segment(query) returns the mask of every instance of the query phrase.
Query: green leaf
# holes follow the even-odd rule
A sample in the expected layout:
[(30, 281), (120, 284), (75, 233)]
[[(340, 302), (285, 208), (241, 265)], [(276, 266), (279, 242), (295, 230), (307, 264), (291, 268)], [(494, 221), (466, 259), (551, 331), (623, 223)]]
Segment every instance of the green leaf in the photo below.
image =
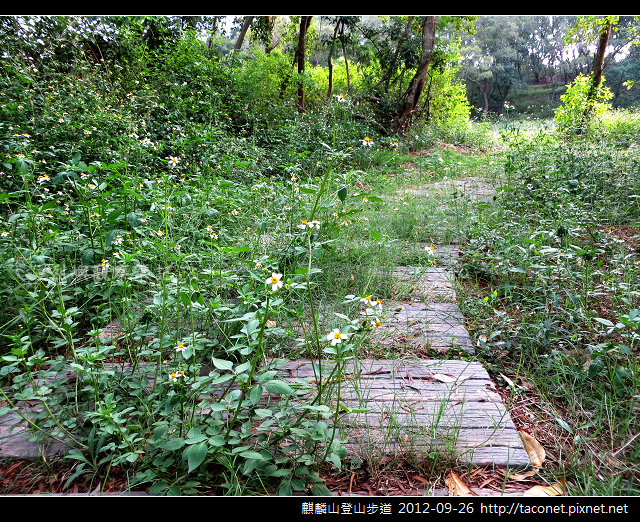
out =
[(593, 318), (597, 321), (609, 327), (614, 327), (615, 325), (611, 321), (601, 318)]
[(168, 451), (173, 451), (177, 450), (181, 448), (185, 445), (185, 440), (182, 438), (175, 438), (177, 439), (172, 439), (168, 441), (163, 445), (162, 444), (162, 448)]
[(169, 485), (166, 481), (160, 481), (153, 484), (148, 488), (150, 493), (154, 494), (158, 494), (163, 492), (168, 489)]
[(293, 389), (289, 386), (286, 382), (278, 380), (273, 380), (266, 383), (265, 386), (268, 392), (276, 394), (285, 395), (293, 395), (294, 393)]
[(338, 192), (338, 196), (343, 204), (347, 196), (347, 190), (346, 186), (342, 185), (339, 189)]
[(291, 470), (287, 469), (278, 469), (275, 471), (269, 472), (267, 476), (276, 477), (283, 477), (288, 476), (291, 474)]
[(192, 434), (190, 433), (194, 430), (192, 428), (186, 436), (190, 437), (185, 440), (185, 444), (190, 445), (196, 444), (204, 441), (208, 439), (209, 438), (205, 435), (198, 432), (200, 430), (196, 430), (198, 433), (194, 433)]
[(315, 496), (332, 496), (332, 495), (329, 489), (323, 484), (314, 484), (312, 488), (312, 494)]
[(210, 437), (208, 441), (210, 445), (217, 447), (221, 447), (225, 445), (225, 440), (222, 436), (216, 435), (211, 437)]
[(229, 361), (218, 359), (212, 357), (212, 362), (217, 369), (226, 370), (231, 370), (233, 367), (233, 363)]
[(240, 453), (238, 454), (241, 456), (248, 459), (265, 460), (263, 456), (259, 453), (255, 451), (248, 450)]
[(82, 252), (81, 256), (81, 260), (83, 265), (85, 266), (89, 266), (92, 264), (94, 255), (95, 253), (93, 249), (86, 249)]
[(204, 460), (206, 456), (207, 452), (207, 445), (204, 441), (200, 443), (186, 448), (183, 454), (183, 458), (187, 456), (188, 464), (188, 472), (190, 473), (200, 465)]
[(558, 417), (555, 418), (555, 419), (560, 426), (564, 429), (571, 434), (573, 434), (573, 430), (571, 428), (565, 421)]
[(179, 292), (178, 295), (182, 301), (184, 305), (184, 306), (189, 307), (191, 304), (191, 300), (189, 296), (184, 292)]
[(251, 390), (249, 393), (249, 398), (251, 402), (254, 406), (258, 403), (261, 397), (262, 397), (263, 387), (259, 385), (255, 385)]

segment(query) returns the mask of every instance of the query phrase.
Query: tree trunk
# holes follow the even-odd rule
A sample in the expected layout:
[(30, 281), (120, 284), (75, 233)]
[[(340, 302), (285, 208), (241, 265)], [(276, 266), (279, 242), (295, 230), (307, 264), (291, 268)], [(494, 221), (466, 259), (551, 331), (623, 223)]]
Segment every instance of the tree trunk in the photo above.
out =
[(332, 58), (336, 39), (340, 24), (340, 21), (338, 21), (335, 28), (334, 33), (329, 52), (328, 59), (328, 87), (327, 98), (331, 98), (333, 87), (333, 69)]
[(400, 133), (404, 134), (410, 128), (413, 112), (417, 106), (421, 94), (425, 86), (427, 74), (433, 52), (435, 41), (435, 16), (426, 16), (423, 22), (422, 41), (422, 54), (420, 63), (406, 93), (405, 94), (403, 104), (393, 125), (394, 132)]
[(306, 34), (311, 22), (312, 16), (301, 16), (300, 25), (298, 44), (297, 53), (296, 51), (299, 78), (298, 81), (298, 110), (301, 114), (305, 112), (305, 100), (304, 85), (302, 77), (304, 72), (305, 56), (305, 44)]
[(209, 36), (207, 42), (207, 47), (208, 49), (212, 49), (215, 34), (217, 30), (217, 25), (219, 20), (219, 16), (214, 16)]
[(274, 44), (273, 37), (273, 33), (275, 26), (277, 16), (267, 16), (269, 24), (268, 29), (268, 45), (265, 46), (265, 54), (269, 54), (277, 47), (278, 43), (277, 40)]
[(344, 39), (344, 21), (342, 24), (341, 35), (341, 39), (343, 54), (345, 61), (346, 72), (347, 86), (347, 93), (351, 93), (350, 75), (349, 72), (348, 60)]
[(237, 53), (241, 49), (245, 36), (254, 17), (252, 16), (246, 16), (244, 23), (239, 36), (236, 42), (234, 49)]
[(600, 34), (597, 51), (594, 60), (594, 66), (593, 77), (589, 92), (588, 93), (586, 106), (582, 118), (582, 125), (590, 117), (597, 94), (598, 89), (602, 80), (605, 53), (607, 48), (613, 24), (609, 23), (607, 25)]

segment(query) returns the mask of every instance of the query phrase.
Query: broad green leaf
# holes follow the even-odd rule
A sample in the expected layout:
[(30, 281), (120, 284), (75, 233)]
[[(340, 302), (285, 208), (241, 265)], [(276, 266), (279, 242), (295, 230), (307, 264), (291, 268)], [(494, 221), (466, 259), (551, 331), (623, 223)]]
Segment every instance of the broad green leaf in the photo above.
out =
[(213, 436), (208, 439), (209, 444), (216, 447), (221, 447), (225, 445), (225, 440), (222, 436), (216, 435), (217, 436)]
[(190, 445), (196, 444), (204, 441), (208, 439), (208, 437), (200, 432), (198, 429), (192, 428), (187, 435), (188, 438), (185, 440), (185, 444)]
[(92, 264), (94, 255), (95, 253), (93, 249), (86, 249), (82, 252), (81, 256), (81, 260), (83, 265), (85, 266), (89, 266)]
[(332, 495), (329, 489), (323, 484), (314, 484), (312, 488), (312, 494), (315, 496), (332, 496)]
[(265, 460), (263, 456), (259, 453), (255, 451), (249, 450), (239, 453), (240, 457), (241, 456), (248, 459)]
[(231, 370), (233, 367), (233, 363), (229, 361), (218, 359), (212, 357), (212, 362), (217, 369), (226, 370)]
[(200, 465), (204, 460), (206, 456), (207, 452), (207, 445), (204, 441), (200, 443), (186, 448), (183, 454), (183, 459), (186, 455), (188, 462), (188, 472), (190, 473)]
[(263, 387), (259, 385), (255, 385), (251, 390), (249, 393), (249, 398), (251, 402), (254, 406), (259, 402), (261, 397), (262, 397)]
[(286, 382), (278, 380), (273, 380), (266, 383), (265, 386), (268, 392), (276, 394), (285, 395), (293, 395), (294, 393), (293, 389), (289, 386)]
[(175, 438), (177, 439), (172, 439), (168, 441), (163, 445), (162, 444), (162, 448), (168, 451), (173, 451), (177, 450), (181, 448), (185, 445), (185, 440), (182, 438)]
[(347, 188), (343, 185), (339, 188), (338, 193), (338, 197), (343, 204), (347, 196)]

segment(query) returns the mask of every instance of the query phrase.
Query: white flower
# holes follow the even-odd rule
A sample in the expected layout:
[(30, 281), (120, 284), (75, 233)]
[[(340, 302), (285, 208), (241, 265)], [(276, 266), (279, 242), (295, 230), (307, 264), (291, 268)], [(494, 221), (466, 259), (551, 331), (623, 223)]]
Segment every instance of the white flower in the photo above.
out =
[(327, 341), (331, 341), (331, 345), (334, 346), (337, 344), (341, 344), (343, 339), (344, 341), (348, 340), (348, 335), (344, 334), (337, 328), (327, 335)]
[(428, 245), (430, 246), (425, 247), (425, 250), (429, 255), (434, 256), (434, 247), (432, 245)]
[(309, 228), (314, 228), (314, 227), (318, 229), (320, 228), (320, 222), (316, 220), (309, 222), (307, 220), (303, 220), (300, 225), (296, 225), (299, 226), (297, 227), (302, 229)]
[(9, 236), (9, 232), (5, 231), (4, 230), (1, 234), (0, 232), (0, 236), (4, 237), (8, 237)]
[(364, 146), (373, 146), (374, 144), (374, 143), (369, 137), (365, 137), (363, 140), (359, 140), (363, 145)]
[(175, 351), (178, 352), (184, 352), (187, 348), (183, 345), (185, 344), (181, 343), (179, 345), (175, 347)]
[(335, 96), (339, 102), (345, 102), (347, 101), (344, 95), (340, 94)]
[(169, 162), (170, 166), (177, 166), (177, 165), (180, 160), (180, 158), (171, 156), (169, 158)]
[(177, 382), (179, 378), (184, 377), (185, 377), (185, 372), (183, 371), (179, 371), (177, 372), (172, 372), (170, 375), (170, 380), (173, 382)]
[(268, 278), (267, 279), (265, 283), (267, 284), (271, 284), (272, 286), (272, 291), (276, 291), (283, 286), (283, 282), (281, 281), (282, 275), (283, 274), (272, 273), (272, 276)]
[(105, 271), (110, 267), (110, 264), (104, 259), (102, 259), (102, 270)]
[(122, 244), (123, 240), (124, 239), (120, 236), (118, 236), (114, 239), (113, 243), (116, 245), (118, 245)]
[(382, 299), (378, 298), (374, 300), (370, 295), (368, 295), (360, 299), (360, 300), (365, 306), (367, 308), (377, 309), (378, 311), (382, 311)]

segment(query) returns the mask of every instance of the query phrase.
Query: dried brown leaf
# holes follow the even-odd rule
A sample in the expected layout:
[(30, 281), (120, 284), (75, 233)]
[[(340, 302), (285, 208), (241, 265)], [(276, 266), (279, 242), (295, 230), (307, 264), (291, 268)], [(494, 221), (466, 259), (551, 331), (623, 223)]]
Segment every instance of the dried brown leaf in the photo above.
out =
[(446, 476), (445, 482), (449, 490), (450, 496), (479, 496), (474, 492), (473, 492), (455, 472), (451, 471), (447, 477)]
[(533, 465), (537, 467), (541, 467), (544, 462), (546, 457), (546, 453), (544, 449), (540, 444), (535, 438), (524, 431), (519, 429), (519, 433), (522, 439), (525, 448), (530, 458)]
[(536, 473), (536, 472), (532, 470), (533, 471), (528, 471), (523, 473), (517, 474), (513, 474), (508, 477), (508, 480), (519, 482), (517, 481), (523, 481), (532, 480), (532, 478)]
[(450, 382), (456, 382), (460, 380), (460, 378), (458, 377), (453, 376), (445, 374), (441, 374), (437, 373), (439, 374), (432, 374), (432, 378), (441, 382), (447, 383)]
[(505, 381), (510, 388), (515, 388), (515, 385), (513, 381), (504, 375), (505, 374), (500, 373), (501, 376)]
[(524, 492), (523, 496), (532, 497), (536, 497), (557, 496), (564, 495), (564, 488), (560, 483), (556, 483), (551, 486), (544, 486), (538, 485), (534, 486), (530, 489)]

